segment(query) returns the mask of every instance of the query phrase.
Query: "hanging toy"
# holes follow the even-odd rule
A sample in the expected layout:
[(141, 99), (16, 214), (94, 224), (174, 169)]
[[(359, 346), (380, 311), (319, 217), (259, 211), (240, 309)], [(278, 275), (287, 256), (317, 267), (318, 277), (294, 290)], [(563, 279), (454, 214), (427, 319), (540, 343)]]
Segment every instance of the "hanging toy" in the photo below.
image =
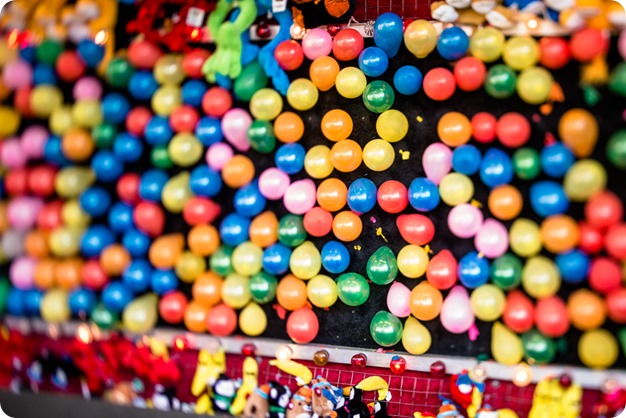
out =
[(303, 365), (292, 360), (283, 360), (275, 359), (270, 361), (270, 365), (275, 366), (279, 369), (295, 377), (297, 382), (299, 386), (303, 386), (309, 384), (312, 379), (312, 374), (311, 370), (307, 367)]
[(560, 405), (560, 418), (577, 418), (581, 416), (582, 397), (583, 393), (580, 385), (573, 383), (566, 387), (562, 387), (558, 379), (555, 379), (562, 388), (562, 395)]
[(364, 403), (362, 399), (363, 391), (354, 387), (346, 388), (345, 387), (344, 392), (347, 388), (349, 391), (347, 402), (344, 398), (344, 405), (335, 411), (336, 415), (341, 418), (357, 418), (365, 416), (372, 416), (371, 412), (367, 404)]
[(541, 381), (536, 385), (533, 397), (532, 406), (528, 416), (528, 418), (549, 418), (559, 416), (560, 410), (560, 402), (562, 395), (562, 389), (557, 379), (552, 378), (548, 378)]
[(231, 407), (241, 383), (239, 380), (231, 379), (222, 374), (217, 379), (212, 386), (212, 400), (216, 411), (228, 412)]
[(436, 416), (438, 418), (462, 418), (463, 416), (458, 410), (456, 406), (451, 401), (444, 400)]
[(258, 60), (267, 76), (272, 79), (273, 86), (281, 95), (285, 96), (290, 83), (289, 79), (284, 70), (280, 68), (274, 56), (274, 52), (280, 43), (291, 38), (290, 29), (293, 22), (291, 13), (287, 10), (281, 11), (277, 11), (272, 8), (273, 4), (273, 0), (257, 0), (257, 7), (260, 15), (272, 13), (273, 18), (279, 23), (279, 30), (275, 37), (268, 43), (260, 49), (258, 56)]
[(275, 382), (270, 382), (270, 388), (268, 396), (269, 409), (269, 413), (268, 418), (285, 418), (287, 408), (289, 405), (291, 398), (291, 392), (288, 387), (287, 387)]
[(269, 414), (269, 402), (268, 402), (270, 387), (269, 385), (263, 385), (254, 389), (246, 401), (246, 404), (242, 416), (246, 418), (266, 418)]
[(453, 401), (467, 411), (468, 417), (474, 418), (482, 402), (482, 395), (484, 392), (485, 384), (477, 381), (471, 377), (469, 371), (464, 371), (462, 372), (451, 376), (451, 381), (450, 389)]
[(191, 388), (191, 393), (198, 398), (195, 409), (196, 414), (206, 414), (213, 415), (214, 411), (210, 396), (210, 389), (215, 383), (221, 374), (225, 373), (225, 353), (221, 347), (217, 352), (213, 354), (206, 350), (201, 350), (198, 355), (198, 361), (197, 368), (192, 381)]
[(330, 417), (334, 418), (338, 416), (337, 410), (344, 407), (345, 401), (342, 390), (332, 385), (325, 379), (319, 376), (311, 382), (312, 397), (311, 404), (312, 405), (313, 417)]
[(231, 406), (229, 411), (231, 415), (236, 416), (240, 415), (243, 412), (246, 405), (246, 400), (258, 386), (258, 362), (252, 357), (248, 357), (244, 360), (243, 367), (243, 377), (241, 385), (238, 390), (235, 398)]
[(380, 401), (386, 400), (389, 401), (390, 399), (389, 385), (387, 381), (382, 378), (378, 376), (371, 376), (366, 378), (357, 384), (355, 387), (364, 391), (377, 391), (378, 395), (377, 399)]
[(286, 414), (286, 418), (310, 418), (312, 415), (312, 393), (311, 389), (307, 386), (303, 386), (293, 395), (290, 403), (287, 408)]

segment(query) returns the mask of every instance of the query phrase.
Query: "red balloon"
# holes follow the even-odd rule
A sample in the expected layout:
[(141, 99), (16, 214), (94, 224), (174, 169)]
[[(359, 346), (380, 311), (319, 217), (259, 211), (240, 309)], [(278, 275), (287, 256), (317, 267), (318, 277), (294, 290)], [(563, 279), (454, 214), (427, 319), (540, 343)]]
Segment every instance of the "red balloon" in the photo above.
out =
[(234, 309), (224, 304), (219, 304), (212, 308), (207, 316), (207, 328), (209, 333), (218, 336), (227, 336), (232, 334), (237, 327), (237, 315)]
[(24, 117), (33, 117), (32, 111), (30, 105), (30, 98), (32, 90), (32, 86), (25, 86), (17, 89), (14, 94), (14, 106), (17, 111)]
[(602, 294), (606, 294), (620, 287), (621, 283), (621, 270), (619, 264), (614, 260), (604, 257), (598, 257), (592, 261), (589, 273), (588, 281), (590, 288)]
[(534, 307), (531, 300), (523, 293), (518, 290), (510, 292), (507, 297), (507, 301), (504, 313), (503, 314), (503, 322), (517, 334), (529, 331), (533, 327), (534, 319)]
[(183, 132), (190, 133), (194, 131), (199, 119), (199, 115), (197, 110), (191, 106), (187, 105), (183, 105), (176, 109), (171, 113), (169, 121), (171, 126), (175, 132)]
[(294, 311), (289, 315), (286, 326), (287, 326), (287, 332), (290, 338), (296, 343), (305, 344), (314, 340), (318, 333), (319, 329), (319, 321), (312, 309), (304, 307), (306, 308), (301, 308)]
[(455, 64), (454, 69), (454, 74), (456, 82), (459, 88), (464, 91), (474, 91), (482, 87), (486, 76), (486, 68), (484, 63), (475, 57), (464, 57)]
[(147, 234), (152, 237), (155, 237), (161, 235), (163, 231), (165, 222), (165, 218), (163, 210), (159, 205), (151, 202), (140, 202), (135, 208), (133, 212), (133, 221), (137, 229)]
[(608, 315), (611, 320), (616, 323), (621, 324), (626, 324), (626, 288), (620, 288), (614, 290), (607, 295), (606, 299), (607, 303)]
[(28, 188), (28, 184), (29, 170), (23, 166), (19, 168), (15, 168), (7, 171), (4, 180), (4, 187), (7, 194), (13, 196), (17, 196), (26, 195)]
[(428, 282), (438, 289), (443, 290), (449, 289), (457, 283), (457, 274), (458, 264), (452, 253), (448, 249), (443, 249), (430, 260), (427, 268), (426, 275)]
[(216, 86), (207, 90), (203, 97), (202, 106), (203, 111), (209, 116), (216, 117), (218, 118), (224, 115), (233, 105), (233, 100), (228, 90)]
[(184, 72), (188, 77), (198, 79), (203, 77), (202, 67), (206, 61), (211, 55), (209, 51), (202, 49), (196, 49), (184, 55), (182, 66)]
[(86, 67), (84, 63), (75, 51), (67, 50), (59, 55), (56, 62), (56, 72), (63, 81), (70, 82), (76, 81), (79, 78), (84, 74)]
[(612, 257), (618, 260), (622, 261), (626, 259), (626, 224), (620, 223), (622, 224), (617, 224), (610, 227), (605, 237), (605, 248), (607, 253)]
[(384, 212), (395, 214), (403, 211), (408, 206), (408, 194), (406, 186), (402, 183), (395, 180), (388, 180), (381, 184), (377, 192), (377, 200), (378, 204)]
[(485, 112), (481, 112), (474, 115), (471, 120), (472, 130), (472, 134), (474, 138), (477, 142), (484, 143), (488, 143), (493, 141), (496, 137), (496, 130), (497, 120), (495, 116), (489, 113)]
[(546, 336), (555, 338), (563, 335), (569, 330), (570, 324), (566, 306), (564, 301), (558, 295), (538, 300), (535, 312), (535, 320), (539, 331)]
[(171, 291), (161, 297), (158, 308), (160, 316), (167, 322), (171, 324), (177, 324), (182, 322), (183, 320), (188, 301), (186, 295), (179, 291)]
[(622, 219), (624, 214), (624, 210), (622, 202), (619, 197), (612, 192), (607, 190), (592, 196), (587, 202), (585, 206), (585, 218), (589, 225), (599, 229), (604, 230), (615, 224), (619, 223)]
[(449, 99), (454, 93), (456, 89), (456, 84), (454, 76), (448, 69), (442, 68), (434, 68), (427, 73), (423, 80), (423, 88), (426, 95), (431, 99), (437, 101), (443, 101)]
[(274, 56), (280, 67), (288, 72), (298, 68), (303, 64), (304, 56), (300, 43), (292, 40), (287, 40), (279, 43), (274, 52)]
[(40, 229), (49, 231), (54, 229), (62, 225), (62, 221), (61, 212), (63, 206), (63, 202), (59, 200), (49, 202), (43, 205), (37, 216), (37, 227)]
[(531, 126), (527, 119), (522, 115), (516, 112), (510, 112), (501, 116), (496, 125), (496, 134), (500, 142), (504, 145), (510, 148), (518, 148), (524, 145), (530, 139), (531, 131)]
[(332, 51), (336, 59), (340, 61), (348, 61), (356, 59), (362, 51), (364, 47), (364, 41), (362, 35), (354, 29), (350, 28), (346, 28), (339, 31), (333, 39)]
[(570, 40), (571, 55), (575, 60), (582, 62), (587, 62), (606, 52), (609, 44), (608, 39), (600, 30), (592, 28), (585, 28), (573, 34)]
[(202, 197), (193, 197), (186, 202), (183, 208), (183, 218), (187, 224), (191, 225), (206, 224), (210, 224), (221, 214), (221, 207), (210, 199)]
[(39, 165), (31, 170), (28, 175), (28, 187), (32, 194), (42, 197), (51, 196), (54, 192), (54, 185), (56, 173), (57, 171), (55, 167), (48, 165)]
[(567, 65), (571, 58), (571, 54), (568, 42), (564, 38), (558, 37), (544, 37), (539, 41), (540, 51), (540, 64), (548, 69), (557, 70)]
[(140, 201), (139, 190), (140, 176), (135, 173), (128, 173), (121, 176), (117, 183), (116, 187), (116, 191), (120, 199), (124, 202), (128, 204), (133, 205)]
[(604, 244), (604, 238), (602, 232), (596, 228), (595, 228), (584, 222), (580, 222), (579, 227), (579, 233), (580, 237), (579, 248), (586, 253), (590, 255), (596, 254), (600, 252), (603, 248)]
[(328, 235), (332, 229), (333, 215), (326, 210), (320, 207), (314, 207), (306, 213), (303, 219), (303, 224), (307, 233), (315, 237), (322, 237)]
[(434, 224), (432, 222), (428, 217), (420, 214), (409, 214), (407, 215), (401, 215), (397, 217), (396, 224), (401, 235), (404, 240), (411, 244), (422, 246), (428, 244), (433, 239), (435, 232)]
[(83, 281), (83, 285), (89, 289), (94, 291), (98, 291), (104, 288), (107, 283), (109, 282), (109, 278), (100, 264), (99, 260), (89, 260), (83, 264), (81, 268), (81, 276)]
[(148, 41), (140, 40), (132, 43), (129, 47), (127, 56), (129, 61), (135, 68), (140, 69), (151, 70), (155, 65), (158, 60), (163, 54), (159, 47)]
[(152, 112), (148, 108), (144, 107), (134, 107), (128, 114), (126, 118), (126, 130), (135, 136), (142, 137), (146, 126), (152, 117)]

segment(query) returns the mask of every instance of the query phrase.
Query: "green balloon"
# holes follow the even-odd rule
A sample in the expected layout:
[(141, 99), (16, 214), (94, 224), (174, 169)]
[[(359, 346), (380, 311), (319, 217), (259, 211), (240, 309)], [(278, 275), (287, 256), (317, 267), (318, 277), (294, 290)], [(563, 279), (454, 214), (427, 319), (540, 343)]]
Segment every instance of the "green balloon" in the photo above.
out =
[(366, 279), (361, 275), (357, 273), (345, 273), (336, 278), (337, 288), (337, 293), (340, 300), (345, 304), (349, 306), (360, 306), (369, 298), (370, 292), (370, 286)]
[(367, 275), (372, 282), (379, 285), (386, 285), (394, 281), (398, 273), (398, 269), (396, 256), (390, 248), (386, 246), (382, 246), (372, 254), (368, 260), (366, 268), (367, 272)]
[(585, 102), (590, 106), (594, 106), (598, 103), (601, 98), (601, 96), (599, 92), (595, 86), (586, 84), (582, 86), (583, 90), (583, 94)]
[(124, 58), (115, 58), (109, 62), (108, 66), (106, 70), (106, 78), (111, 86), (120, 88), (128, 85), (130, 79), (135, 71), (134, 67), (130, 64), (128, 60)]
[(504, 290), (512, 289), (516, 287), (520, 284), (523, 265), (519, 258), (512, 254), (507, 253), (493, 261), (490, 272), (491, 280), (495, 285)]
[(303, 222), (303, 217), (301, 216), (291, 214), (287, 214), (279, 221), (278, 230), (278, 239), (280, 243), (293, 248), (298, 246), (306, 240), (307, 234)]
[(619, 343), (622, 349), (622, 351), (626, 356), (626, 327), (622, 328), (618, 331), (617, 336)]
[(362, 99), (365, 106), (369, 111), (376, 113), (381, 113), (390, 109), (393, 105), (395, 98), (394, 90), (388, 83), (380, 80), (376, 80), (367, 85), (362, 95)]
[(151, 152), (151, 161), (154, 166), (161, 169), (167, 169), (172, 168), (174, 164), (171, 160), (168, 150), (168, 145), (155, 145)]
[(370, 326), (370, 332), (375, 342), (381, 346), (386, 347), (390, 347), (396, 345), (401, 340), (403, 331), (403, 326), (401, 322), (397, 317), (386, 311), (379, 311), (372, 320)]
[(531, 148), (521, 148), (514, 153), (513, 158), (514, 171), (517, 177), (523, 180), (531, 180), (535, 178), (539, 175), (541, 170), (539, 153), (535, 150)]
[(626, 96), (626, 62), (622, 62), (616, 66), (611, 75), (608, 86), (611, 92), (618, 94), (622, 96)]
[(554, 340), (545, 336), (538, 331), (534, 329), (522, 335), (522, 343), (526, 360), (538, 364), (543, 364), (550, 363), (555, 357), (557, 350)]
[(91, 312), (91, 321), (95, 323), (98, 327), (104, 330), (108, 330), (113, 328), (119, 320), (119, 314), (116, 313), (108, 309), (101, 303)]
[(516, 92), (516, 76), (513, 70), (502, 64), (497, 64), (490, 68), (487, 74), (485, 82), (485, 91), (491, 96), (495, 98), (502, 99), (510, 97)]
[(621, 130), (614, 133), (610, 138), (607, 144), (606, 152), (609, 160), (612, 164), (621, 169), (626, 170), (626, 130)]
[(278, 282), (277, 278), (274, 276), (264, 272), (260, 272), (250, 278), (249, 284), (251, 296), (254, 301), (260, 304), (270, 303), (275, 298)]
[(255, 120), (250, 126), (248, 130), (248, 136), (252, 149), (253, 149), (261, 153), (268, 154), (274, 151), (276, 144), (276, 136), (275, 138), (273, 127), (271, 123), (267, 121)]
[(218, 275), (221, 276), (226, 276), (234, 272), (231, 259), (232, 259), (233, 248), (228, 246), (220, 246), (215, 253), (211, 255), (209, 262), (210, 269)]
[(118, 133), (117, 128), (113, 125), (108, 123), (104, 123), (98, 126), (97, 126), (92, 129), (92, 136), (96, 146), (99, 148), (111, 148), (114, 140)]
[(263, 68), (258, 61), (254, 61), (245, 67), (235, 81), (233, 87), (235, 95), (239, 100), (248, 102), (257, 91), (265, 87), (268, 83), (268, 79)]
[(36, 57), (39, 62), (45, 64), (49, 65), (54, 66), (60, 54), (63, 52), (64, 48), (62, 44), (54, 40), (48, 39), (42, 42), (36, 49)]
[(6, 278), (0, 278), (0, 315), (4, 313), (6, 306), (7, 301), (10, 288), (11, 287), (8, 279)]

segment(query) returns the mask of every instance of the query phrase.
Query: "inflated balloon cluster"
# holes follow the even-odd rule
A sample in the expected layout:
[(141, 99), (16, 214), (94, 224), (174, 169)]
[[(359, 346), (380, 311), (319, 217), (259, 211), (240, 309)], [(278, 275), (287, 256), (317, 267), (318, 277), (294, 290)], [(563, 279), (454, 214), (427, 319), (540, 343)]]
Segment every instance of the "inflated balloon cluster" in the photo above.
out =
[[(309, 30), (302, 42), (284, 41), (273, 53), (277, 64), (286, 71), (299, 69), (307, 59), (309, 77), (292, 80), (285, 97), (290, 109), (285, 111), (283, 97), (269, 86), (264, 69), (256, 60), (248, 64), (232, 82), (210, 85), (204, 81), (203, 67), (211, 53), (198, 49), (183, 55), (166, 54), (145, 40), (134, 41), (126, 55), (111, 60), (105, 75), (108, 87), (93, 73), (105, 51), (89, 40), (68, 51), (54, 40), (12, 51), (1, 43), (2, 97), (14, 103), (0, 107), (0, 159), (6, 170), (2, 184), (6, 200), (0, 205), (1, 257), (10, 262), (9, 281), (0, 281), (0, 301), (11, 315), (40, 315), (52, 323), (87, 317), (105, 329), (121, 320), (126, 329), (139, 333), (150, 331), (160, 318), (170, 324), (184, 323), (188, 330), (226, 336), (239, 329), (248, 336), (263, 335), (269, 323), (261, 305), (274, 302), (289, 313), (286, 324), (288, 335), (299, 344), (315, 340), (320, 322), (310, 305), (328, 310), (339, 300), (351, 307), (366, 304), (371, 292), (388, 291), (388, 311), (380, 311), (371, 319), (371, 336), (380, 346), (393, 347), (401, 341), (408, 352), (421, 355), (431, 347), (431, 334), (421, 322), (439, 319), (447, 331), (476, 338), (475, 320), (495, 322), (491, 348), (496, 361), (515, 365), (525, 357), (539, 363), (552, 361), (556, 352), (554, 338), (563, 336), (571, 326), (585, 332), (579, 342), (580, 359), (589, 367), (609, 367), (617, 360), (618, 348), (614, 335), (600, 328), (608, 316), (614, 323), (626, 323), (626, 290), (622, 287), (622, 262), (626, 257), (626, 230), (621, 199), (606, 189), (606, 169), (591, 157), (600, 131), (595, 116), (583, 109), (569, 109), (559, 121), (558, 136), (539, 151), (525, 146), (531, 135), (530, 122), (520, 113), (466, 115), (448, 111), (438, 122), (439, 141), (430, 145), (421, 157), (425, 175), (405, 184), (393, 179), (377, 185), (375, 176), (396, 164), (394, 144), (406, 138), (410, 123), (403, 111), (392, 109), (396, 94), (414, 96), (421, 88), (430, 100), (446, 101), (458, 90), (473, 91), (483, 88), (494, 98), (508, 98), (516, 92), (527, 103), (537, 105), (552, 100), (554, 81), (549, 69), (562, 68), (572, 57), (585, 62), (605, 53), (608, 43), (599, 31), (585, 30), (570, 39), (505, 38), (496, 28), (478, 28), (471, 37), (455, 26), (438, 33), (430, 23), (418, 19), (404, 29), (399, 16), (384, 14), (375, 22), (374, 47), (364, 48), (364, 40), (355, 29), (343, 29), (333, 37), (322, 29)], [(299, 113), (313, 109), (323, 93), (333, 88), (344, 98), (361, 100), (366, 110), (377, 114), (376, 138), (363, 145), (351, 138), (354, 118), (342, 109), (331, 109), (320, 118), (322, 135), (333, 144), (304, 147), (305, 123)], [(370, 256), (364, 271), (354, 271), (347, 245), (362, 236), (363, 222), (376, 206), (394, 216), (400, 235), (408, 244), (397, 253), (383, 245)], [(473, 239), (475, 249), (457, 260), (449, 249), (432, 254), (428, 245), (437, 233), (428, 213), (449, 205), (448, 228), (458, 239)], [(454, 65), (430, 69), (425, 75), (413, 64), (398, 68), (391, 84), (379, 79), (403, 44), (420, 62), (435, 50)], [(609, 140), (609, 160), (622, 168), (626, 159), (626, 135), (620, 131)], [(490, 189), (486, 210), (473, 200), (476, 180)], [(345, 184), (340, 173), (354, 172), (363, 163), (373, 174)], [(590, 285), (562, 299), (558, 294), (562, 281)], [(571, 203), (585, 202), (585, 220), (580, 221), (567, 214)], [(426, 278), (411, 290), (395, 280), (400, 276), (412, 279)], [(280, 218), (266, 207), (279, 200), (288, 213)], [(527, 196), (511, 184), (515, 178), (531, 183)], [(530, 207), (540, 221), (518, 218), (524, 205)], [(470, 140), (483, 144), (498, 142), (513, 155), (492, 144), (483, 154)], [(259, 167), (257, 156), (273, 157), (273, 166)], [(319, 249), (308, 238), (333, 237)], [(170, 222), (182, 219), (188, 227), (173, 231)], [(227, 198), (232, 199), (233, 213), (223, 213)], [(358, 67), (339, 64), (358, 59)], [(484, 66), (502, 58), (503, 64)]]

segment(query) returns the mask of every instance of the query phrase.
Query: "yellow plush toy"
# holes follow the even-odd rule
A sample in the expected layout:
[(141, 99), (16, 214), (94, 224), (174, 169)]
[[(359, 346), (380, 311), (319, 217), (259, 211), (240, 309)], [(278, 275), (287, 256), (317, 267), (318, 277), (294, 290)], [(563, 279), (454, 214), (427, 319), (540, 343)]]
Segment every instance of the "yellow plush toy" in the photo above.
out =
[(203, 414), (214, 415), (213, 407), (210, 396), (210, 389), (220, 375), (226, 371), (225, 354), (224, 350), (220, 348), (216, 353), (211, 353), (206, 350), (199, 351), (197, 368), (192, 381), (191, 388), (191, 393), (198, 398), (195, 409), (196, 414)]
[(258, 364), (255, 359), (251, 357), (247, 357), (244, 361), (243, 366), (243, 376), (242, 383), (230, 408), (229, 411), (231, 415), (236, 416), (241, 415), (245, 407), (247, 399), (258, 386)]

